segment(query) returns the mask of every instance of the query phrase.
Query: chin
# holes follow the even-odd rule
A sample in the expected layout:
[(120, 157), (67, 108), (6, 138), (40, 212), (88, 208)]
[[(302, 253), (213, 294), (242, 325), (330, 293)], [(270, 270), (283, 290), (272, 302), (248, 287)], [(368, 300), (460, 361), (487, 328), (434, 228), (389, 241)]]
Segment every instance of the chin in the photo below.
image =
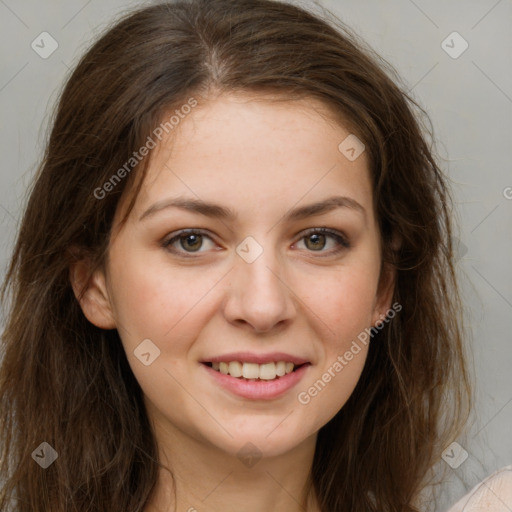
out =
[(223, 443), (219, 448), (227, 453), (238, 458), (249, 457), (254, 456), (259, 458), (263, 457), (267, 458), (280, 456), (292, 450), (302, 443), (306, 438), (303, 431), (298, 435), (285, 429), (278, 431), (268, 427), (268, 421), (263, 428), (252, 428), (246, 431), (237, 430), (235, 437), (229, 440), (229, 443)]

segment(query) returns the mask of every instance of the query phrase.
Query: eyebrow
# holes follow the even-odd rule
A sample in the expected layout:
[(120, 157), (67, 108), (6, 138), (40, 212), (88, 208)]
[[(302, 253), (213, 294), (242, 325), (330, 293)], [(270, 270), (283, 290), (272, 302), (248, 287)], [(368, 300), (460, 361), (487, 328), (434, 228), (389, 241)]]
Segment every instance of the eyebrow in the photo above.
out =
[[(214, 218), (227, 221), (233, 221), (237, 218), (237, 214), (229, 208), (214, 203), (192, 198), (179, 198), (165, 199), (157, 202), (151, 206), (140, 216), (139, 221), (149, 217), (163, 210), (170, 208), (178, 208), (195, 213)], [(324, 214), (341, 207), (348, 208), (361, 214), (366, 221), (366, 211), (360, 203), (350, 197), (342, 196), (332, 196), (324, 200), (296, 208), (290, 211), (282, 217), (285, 222), (299, 221), (309, 217)]]

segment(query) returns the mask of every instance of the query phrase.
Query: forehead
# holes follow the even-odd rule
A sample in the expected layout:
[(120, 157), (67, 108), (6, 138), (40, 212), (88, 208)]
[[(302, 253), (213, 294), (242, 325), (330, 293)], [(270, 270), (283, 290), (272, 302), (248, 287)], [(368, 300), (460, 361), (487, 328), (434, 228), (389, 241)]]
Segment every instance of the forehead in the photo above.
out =
[(150, 202), (162, 199), (168, 195), (185, 195), (230, 205), (236, 210), (242, 206), (252, 207), (275, 204), (289, 207), (303, 199), (309, 202), (337, 192), (350, 196), (369, 207), (371, 203), (371, 189), (367, 158), (364, 152), (354, 161), (350, 161), (340, 150), (340, 144), (352, 135), (349, 127), (339, 122), (323, 103), (314, 99), (284, 101), (270, 97), (244, 94), (222, 95), (210, 101), (201, 102), (170, 131), (150, 154), (150, 165), (135, 204), (135, 214), (140, 213)]

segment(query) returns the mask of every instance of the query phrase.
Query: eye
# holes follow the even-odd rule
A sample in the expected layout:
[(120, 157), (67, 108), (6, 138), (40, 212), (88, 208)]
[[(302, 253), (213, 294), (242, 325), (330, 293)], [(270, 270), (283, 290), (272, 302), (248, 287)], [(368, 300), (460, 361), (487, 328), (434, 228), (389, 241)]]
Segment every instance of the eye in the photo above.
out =
[[(162, 244), (165, 248), (174, 253), (190, 253), (199, 252), (199, 249), (203, 246), (203, 242), (205, 238), (213, 242), (213, 240), (201, 230), (193, 229), (186, 229), (179, 232), (171, 238), (164, 241)], [(176, 244), (178, 244), (182, 250), (176, 248)]]
[[(350, 248), (350, 244), (347, 239), (342, 233), (321, 227), (323, 228), (313, 228), (305, 232), (300, 239), (306, 241), (306, 249), (312, 252), (327, 253), (327, 255), (337, 254), (343, 250)], [(198, 229), (183, 229), (161, 243), (163, 247), (173, 253), (181, 255), (185, 257), (195, 257), (191, 254), (196, 253), (205, 252), (200, 250), (204, 245), (204, 239), (208, 240), (215, 245), (211, 237), (202, 230)], [(334, 241), (334, 248), (326, 251), (322, 250), (328, 245), (329, 238)]]
[[(300, 239), (305, 241), (306, 248), (311, 250), (313, 252), (321, 252), (325, 253), (336, 254), (342, 250), (350, 248), (350, 244), (347, 238), (341, 233), (325, 228), (312, 228), (305, 233)], [(335, 241), (333, 250), (323, 251), (327, 244), (329, 237)]]

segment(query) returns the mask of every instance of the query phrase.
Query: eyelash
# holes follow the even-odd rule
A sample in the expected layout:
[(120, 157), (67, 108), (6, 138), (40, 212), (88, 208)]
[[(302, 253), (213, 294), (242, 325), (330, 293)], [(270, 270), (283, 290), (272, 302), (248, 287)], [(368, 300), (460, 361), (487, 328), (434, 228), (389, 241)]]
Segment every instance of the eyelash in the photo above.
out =
[[(323, 227), (319, 228), (312, 228), (305, 231), (299, 239), (299, 241), (304, 239), (314, 234), (319, 234), (328, 235), (335, 239), (339, 245), (336, 249), (329, 251), (308, 251), (311, 252), (326, 252), (329, 254), (319, 257), (323, 257), (335, 255), (351, 247), (351, 245), (346, 237), (342, 233)], [(174, 242), (178, 241), (186, 235), (202, 235), (212, 239), (207, 233), (207, 232), (201, 229), (185, 229), (180, 231), (169, 239), (163, 241), (162, 246), (171, 253), (177, 254), (185, 258), (194, 258), (199, 257), (194, 254), (201, 254), (201, 251), (193, 252), (179, 251), (171, 247)]]

